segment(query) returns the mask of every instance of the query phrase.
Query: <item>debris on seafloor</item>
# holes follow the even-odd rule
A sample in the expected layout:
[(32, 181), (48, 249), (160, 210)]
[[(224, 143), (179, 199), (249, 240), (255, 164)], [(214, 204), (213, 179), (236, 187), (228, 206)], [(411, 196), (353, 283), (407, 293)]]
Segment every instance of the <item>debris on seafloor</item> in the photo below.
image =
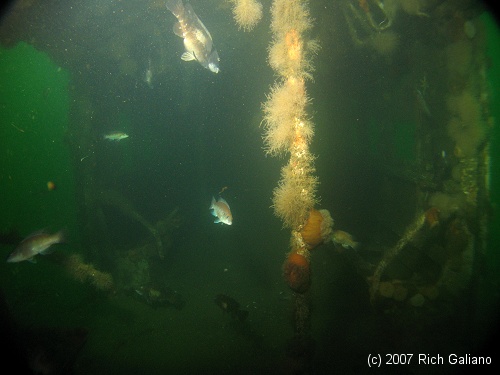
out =
[(154, 308), (163, 307), (172, 307), (180, 310), (185, 306), (185, 302), (181, 294), (174, 290), (168, 287), (150, 283), (134, 289), (127, 290), (126, 294), (127, 294), (142, 302), (147, 304)]

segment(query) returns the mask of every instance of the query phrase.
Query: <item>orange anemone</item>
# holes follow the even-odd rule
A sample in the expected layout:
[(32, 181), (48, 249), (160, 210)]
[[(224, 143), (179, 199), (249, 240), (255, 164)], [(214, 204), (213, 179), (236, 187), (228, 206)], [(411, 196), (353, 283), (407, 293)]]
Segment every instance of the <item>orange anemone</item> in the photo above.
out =
[(52, 181), (48, 181), (47, 184), (47, 189), (50, 191), (52, 191), (56, 189), (56, 186), (54, 182)]
[(359, 5), (362, 10), (366, 12), (364, 13), (370, 13), (369, 5), (367, 1), (368, 0), (359, 0)]
[(300, 233), (309, 250), (315, 247), (323, 242), (327, 242), (330, 238), (333, 224), (333, 220), (327, 210), (321, 210), (311, 209), (307, 221), (301, 230)]
[(435, 207), (430, 207), (425, 213), (426, 220), (430, 228), (432, 228), (439, 224), (439, 210)]
[(283, 266), (283, 270), (284, 276), (289, 286), (294, 292), (299, 293), (305, 293), (309, 289), (310, 285), (310, 269), (309, 262), (304, 256), (297, 253), (298, 252), (293, 252), (289, 254)]

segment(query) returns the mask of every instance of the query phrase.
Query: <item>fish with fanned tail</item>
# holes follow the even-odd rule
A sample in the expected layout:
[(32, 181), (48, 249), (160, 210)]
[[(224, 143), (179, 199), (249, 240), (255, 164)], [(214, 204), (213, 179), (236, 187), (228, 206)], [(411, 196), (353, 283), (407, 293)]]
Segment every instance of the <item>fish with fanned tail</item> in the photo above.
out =
[(166, 6), (179, 21), (174, 25), (173, 30), (176, 35), (183, 38), (185, 50), (181, 57), (182, 60), (187, 61), (196, 60), (205, 68), (215, 73), (219, 73), (219, 56), (213, 44), (213, 41), (210, 33), (202, 22), (198, 17), (189, 3), (183, 4), (182, 0), (166, 0)]

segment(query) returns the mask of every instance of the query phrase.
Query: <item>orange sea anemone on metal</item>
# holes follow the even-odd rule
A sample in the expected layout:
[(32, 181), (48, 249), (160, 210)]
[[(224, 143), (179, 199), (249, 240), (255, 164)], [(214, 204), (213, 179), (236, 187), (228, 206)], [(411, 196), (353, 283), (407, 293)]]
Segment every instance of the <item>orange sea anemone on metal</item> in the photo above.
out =
[(294, 251), (292, 251), (288, 256), (283, 266), (283, 273), (286, 280), (289, 286), (294, 292), (299, 293), (304, 293), (309, 289), (310, 285), (310, 270), (309, 261), (303, 256)]
[(324, 219), (320, 211), (315, 209), (311, 209), (306, 223), (303, 227), (300, 233), (304, 241), (307, 245), (310, 250), (323, 242), (322, 231), (322, 223)]

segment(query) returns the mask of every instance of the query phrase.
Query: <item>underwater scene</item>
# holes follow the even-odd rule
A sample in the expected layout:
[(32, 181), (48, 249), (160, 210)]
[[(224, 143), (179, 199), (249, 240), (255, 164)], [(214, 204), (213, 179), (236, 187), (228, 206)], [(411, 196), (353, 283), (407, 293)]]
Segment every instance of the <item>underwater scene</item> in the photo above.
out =
[(486, 2), (480, 0), (18, 0), (2, 5), (0, 23), (0, 247), (0, 333), (4, 363), (16, 374), (373, 374), (462, 374), (497, 369), (500, 355), (490, 344), (498, 339), (500, 299), (500, 224), (498, 216), (500, 197), (500, 33), (498, 19)]

